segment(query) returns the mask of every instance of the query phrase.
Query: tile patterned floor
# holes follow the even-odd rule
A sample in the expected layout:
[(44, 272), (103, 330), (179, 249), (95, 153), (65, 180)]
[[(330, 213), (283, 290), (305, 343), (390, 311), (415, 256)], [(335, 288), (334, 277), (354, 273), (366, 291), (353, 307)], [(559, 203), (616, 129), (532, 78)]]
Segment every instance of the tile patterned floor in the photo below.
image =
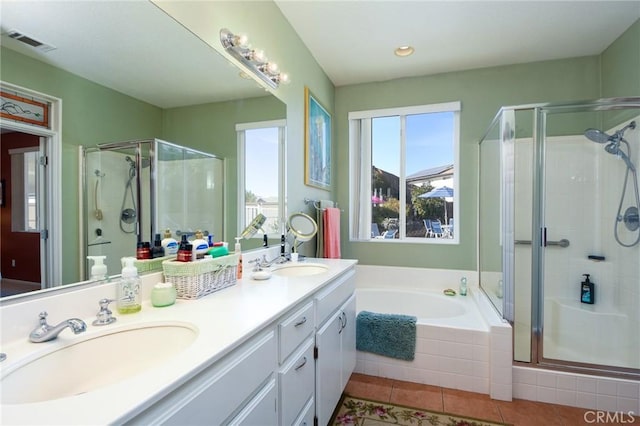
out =
[(640, 417), (636, 417), (632, 420), (627, 416), (618, 416), (618, 422), (608, 420), (603, 416), (599, 422), (593, 410), (524, 400), (515, 400), (511, 402), (493, 400), (487, 395), (372, 376), (354, 373), (346, 386), (345, 393), (354, 396), (430, 410), (442, 411), (460, 415), (513, 424), (515, 426), (557, 426), (602, 425), (640, 425)]

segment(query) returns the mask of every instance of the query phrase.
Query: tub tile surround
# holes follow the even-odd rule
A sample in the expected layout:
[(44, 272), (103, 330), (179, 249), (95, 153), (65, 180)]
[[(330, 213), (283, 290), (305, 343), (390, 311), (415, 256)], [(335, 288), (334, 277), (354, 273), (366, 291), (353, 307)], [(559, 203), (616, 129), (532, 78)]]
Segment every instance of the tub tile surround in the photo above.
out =
[(575, 407), (627, 413), (632, 411), (636, 416), (640, 411), (640, 382), (631, 380), (609, 378), (552, 371), (518, 366), (513, 366), (513, 398), (525, 399), (535, 401), (555, 403)]
[(357, 265), (356, 288), (382, 288), (393, 282), (395, 288), (420, 288), (440, 291), (445, 288), (454, 288), (460, 277), (468, 276), (470, 293), (486, 323), (486, 331), (462, 329), (453, 329), (436, 325), (420, 329), (417, 333), (416, 356), (413, 362), (397, 360), (369, 353), (358, 352), (357, 357), (356, 373), (490, 395), (492, 399), (510, 401), (514, 398), (594, 410), (640, 414), (640, 381), (635, 381), (576, 374), (512, 365), (513, 353), (512, 328), (506, 321), (499, 317), (493, 306), (479, 289), (474, 271), (454, 271)]
[(512, 393), (511, 368), (512, 350), (510, 325), (499, 317), (487, 299), (477, 286), (477, 275), (475, 271), (459, 271), (362, 265), (357, 265), (356, 288), (388, 288), (390, 282), (394, 283), (393, 288), (416, 289), (442, 294), (442, 290), (449, 288), (457, 289), (460, 278), (467, 277), (469, 290), (468, 299), (462, 299), (476, 305), (484, 321), (475, 328), (454, 328), (439, 324), (419, 325), (417, 330), (416, 353), (414, 361), (403, 361), (364, 352), (357, 352), (356, 372), (364, 374), (479, 393), (488, 394), (491, 398), (510, 401)]

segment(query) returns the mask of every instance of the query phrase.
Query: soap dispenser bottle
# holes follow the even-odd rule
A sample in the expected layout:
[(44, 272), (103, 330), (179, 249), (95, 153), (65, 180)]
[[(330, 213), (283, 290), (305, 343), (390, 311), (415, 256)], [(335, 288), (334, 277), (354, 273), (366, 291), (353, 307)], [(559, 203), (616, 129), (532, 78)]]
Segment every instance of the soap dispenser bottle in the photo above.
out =
[(87, 256), (87, 259), (91, 260), (94, 262), (91, 268), (90, 273), (90, 280), (95, 281), (102, 281), (107, 279), (107, 266), (103, 263), (107, 256), (101, 255), (103, 256)]
[(595, 300), (594, 283), (590, 281), (590, 274), (583, 274), (586, 278), (581, 284), (581, 302), (588, 304), (594, 304)]
[(161, 245), (164, 249), (165, 255), (172, 256), (177, 254), (179, 248), (177, 240), (172, 238), (170, 229), (166, 229), (165, 231), (163, 240), (161, 241)]
[(134, 265), (135, 258), (131, 257), (123, 258), (125, 265), (122, 270), (121, 279), (117, 287), (117, 309), (120, 314), (126, 314), (139, 312), (141, 309), (141, 280), (138, 274), (137, 268)]

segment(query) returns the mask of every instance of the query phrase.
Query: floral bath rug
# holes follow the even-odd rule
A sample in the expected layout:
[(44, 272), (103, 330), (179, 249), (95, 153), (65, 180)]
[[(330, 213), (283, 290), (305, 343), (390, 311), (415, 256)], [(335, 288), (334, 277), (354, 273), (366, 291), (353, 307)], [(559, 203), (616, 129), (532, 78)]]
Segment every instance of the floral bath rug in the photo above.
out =
[(499, 423), (433, 411), (424, 410), (352, 397), (348, 395), (344, 395), (334, 414), (330, 425), (377, 426), (382, 426), (391, 424), (407, 426), (411, 425), (418, 426), (505, 426), (505, 423)]

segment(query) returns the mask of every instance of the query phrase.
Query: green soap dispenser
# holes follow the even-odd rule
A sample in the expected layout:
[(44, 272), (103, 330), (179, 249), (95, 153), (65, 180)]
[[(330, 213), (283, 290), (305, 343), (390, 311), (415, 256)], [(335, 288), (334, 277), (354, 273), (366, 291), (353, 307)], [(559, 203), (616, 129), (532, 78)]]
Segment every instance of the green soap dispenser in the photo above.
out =
[(141, 280), (138, 274), (137, 268), (134, 265), (135, 258), (131, 257), (124, 258), (125, 267), (123, 267), (120, 281), (117, 287), (117, 309), (120, 314), (126, 314), (139, 312), (142, 308), (141, 301)]
[(594, 304), (595, 300), (594, 283), (590, 281), (590, 274), (583, 274), (586, 278), (581, 284), (581, 302), (588, 304)]

